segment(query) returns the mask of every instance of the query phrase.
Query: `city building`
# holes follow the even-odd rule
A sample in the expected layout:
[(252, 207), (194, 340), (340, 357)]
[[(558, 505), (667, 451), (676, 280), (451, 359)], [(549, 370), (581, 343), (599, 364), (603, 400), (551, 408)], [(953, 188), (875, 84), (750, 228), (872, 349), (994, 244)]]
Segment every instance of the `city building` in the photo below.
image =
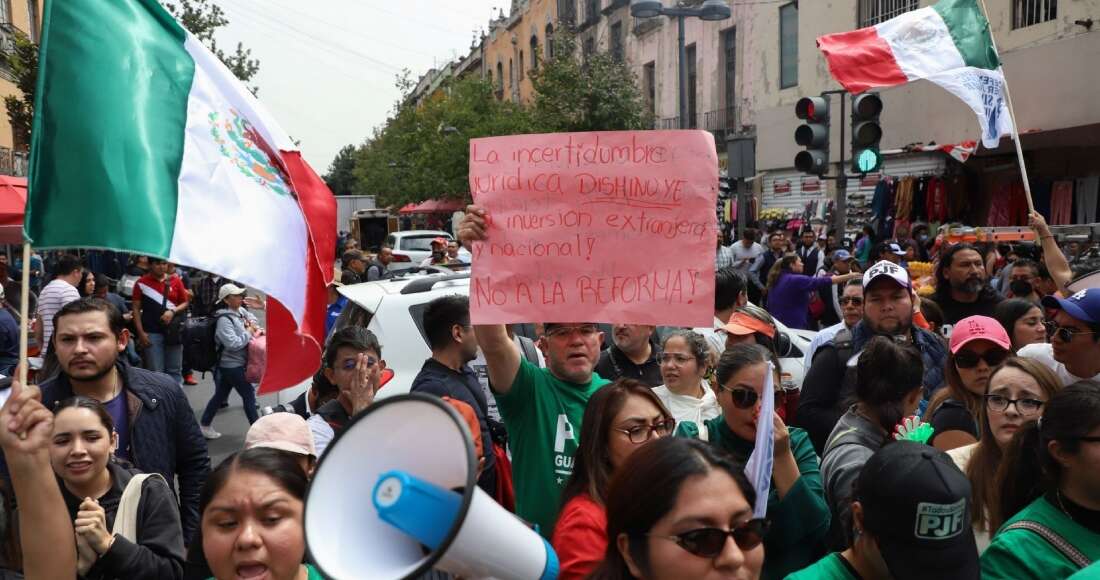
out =
[[(0, 52), (4, 58), (0, 58), (0, 97), (15, 96), (23, 96), (15, 84), (16, 79), (7, 61), (7, 57), (14, 50), (16, 37), (24, 36), (37, 43), (41, 28), (42, 0), (0, 0)], [(26, 176), (29, 143), (18, 143), (13, 133), (11, 124), (6, 111), (0, 117), (0, 174), (20, 176)]]

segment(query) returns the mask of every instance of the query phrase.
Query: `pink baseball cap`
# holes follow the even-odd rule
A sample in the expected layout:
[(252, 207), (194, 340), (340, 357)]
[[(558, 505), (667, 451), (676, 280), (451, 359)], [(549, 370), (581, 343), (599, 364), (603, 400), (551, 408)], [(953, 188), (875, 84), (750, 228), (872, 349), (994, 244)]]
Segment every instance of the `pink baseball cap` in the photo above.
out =
[(282, 412), (277, 412), (259, 418), (249, 429), (245, 438), (244, 449), (259, 447), (277, 449), (300, 455), (317, 457), (317, 453), (312, 433), (306, 421), (296, 413)]
[(950, 339), (950, 350), (954, 355), (965, 345), (976, 340), (987, 340), (1006, 350), (1011, 350), (1011, 341), (1006, 331), (999, 322), (992, 318), (985, 316), (971, 316), (961, 320), (954, 325)]

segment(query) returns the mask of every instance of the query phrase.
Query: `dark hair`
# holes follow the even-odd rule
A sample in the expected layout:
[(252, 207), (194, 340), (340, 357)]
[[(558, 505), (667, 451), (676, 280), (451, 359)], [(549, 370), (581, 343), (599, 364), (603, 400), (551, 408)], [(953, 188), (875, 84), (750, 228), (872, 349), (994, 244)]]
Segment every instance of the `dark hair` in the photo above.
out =
[(1039, 308), (1042, 315), (1042, 309), (1036, 303), (1020, 298), (1012, 298), (1000, 302), (996, 307), (993, 316), (1008, 333), (1014, 352), (1023, 346), (1016, 344), (1014, 333), (1015, 324), (1030, 311), (1035, 308)]
[(752, 228), (745, 228), (742, 233), (742, 239), (745, 239), (755, 241), (758, 233), (756, 229)]
[(708, 364), (708, 360), (710, 351), (709, 346), (705, 338), (701, 335), (689, 329), (680, 329), (673, 330), (666, 335), (661, 343), (662, 351), (670, 339), (674, 338), (678, 338), (682, 339), (696, 360), (697, 364), (700, 368), (706, 368)]
[[(966, 387), (960, 375), (955, 360), (957, 354), (948, 350), (944, 365), (944, 376), (945, 386), (938, 391), (931, 399), (926, 410), (926, 416), (932, 417), (935, 411), (949, 398), (961, 403), (972, 418), (976, 421), (980, 414), (980, 410), (983, 405), (983, 396), (974, 393)], [(989, 341), (995, 350), (1003, 350), (1001, 346)]]
[(733, 267), (725, 267), (716, 272), (714, 297), (716, 311), (726, 310), (735, 306), (738, 296), (742, 293), (746, 291), (747, 281), (745, 274)]
[(82, 297), (92, 296), (94, 294), (87, 294), (85, 291), (85, 287), (88, 280), (90, 277), (94, 282), (96, 279), (96, 277), (91, 271), (83, 271), (80, 279), (78, 282), (76, 287), (79, 295)]
[[(986, 524), (985, 519), (997, 512), (997, 499), (999, 490), (996, 486), (996, 472), (1003, 459), (1003, 453), (995, 438), (989, 423), (987, 405), (981, 405), (979, 412), (980, 435), (978, 443), (966, 465), (965, 472), (971, 483), (972, 489), (971, 520), (973, 524)], [(1062, 383), (1050, 369), (1036, 359), (1019, 357), (1010, 357), (990, 374), (986, 391), (988, 395), (994, 377), (1004, 369), (1011, 368), (1029, 375), (1034, 379), (1049, 401), (1062, 389)], [(986, 530), (993, 534), (999, 526)]]
[(266, 475), (276, 482), (280, 487), (295, 498), (304, 502), (308, 485), (308, 480), (297, 459), (300, 456), (284, 451), (262, 447), (257, 447), (241, 451), (230, 456), (221, 462), (208, 476), (199, 497), (199, 511), (200, 519), (213, 498), (225, 485), (234, 474), (241, 471), (247, 471)]
[(774, 231), (769, 234), (767, 239), (770, 244), (770, 241), (776, 237), (781, 237), (785, 238), (785, 234), (781, 231), (778, 230)]
[(589, 578), (599, 580), (615, 580), (633, 578), (617, 545), (618, 535), (625, 534), (631, 538), (629, 545), (630, 555), (634, 562), (648, 572), (649, 566), (648, 544), (644, 535), (675, 506), (684, 482), (693, 477), (704, 476), (713, 471), (721, 471), (733, 478), (750, 507), (754, 505), (756, 497), (755, 492), (743, 472), (745, 468), (725, 453), (699, 440), (674, 437), (666, 437), (650, 443), (633, 453), (610, 483), (606, 506), (608, 543), (604, 561)]
[(674, 418), (649, 386), (634, 379), (621, 379), (601, 388), (592, 395), (585, 409), (580, 434), (580, 442), (574, 457), (573, 472), (562, 492), (560, 501), (562, 506), (575, 496), (586, 493), (597, 503), (604, 504), (607, 500), (608, 485), (612, 476), (612, 466), (610, 462), (608, 443), (614, 418), (621, 411), (629, 396), (638, 396), (646, 398), (660, 410), (666, 419)]
[(764, 346), (756, 344), (739, 344), (727, 349), (721, 355), (716, 368), (716, 377), (720, 385), (727, 383), (732, 376), (743, 369), (754, 365), (773, 361), (772, 354)]
[(432, 350), (443, 348), (453, 343), (452, 330), (453, 326), (457, 325), (465, 327), (470, 325), (469, 299), (465, 296), (457, 295), (440, 296), (428, 303), (423, 313), (423, 329), (429, 346)]
[(851, 287), (859, 287), (862, 291), (863, 287), (862, 279), (857, 278), (849, 280), (842, 285), (842, 293), (844, 288)]
[(94, 275), (96, 290), (100, 288), (104, 288), (109, 290), (109, 278), (105, 274), (99, 273)]
[(101, 402), (87, 397), (79, 395), (67, 398), (56, 403), (53, 409), (53, 413), (55, 417), (62, 411), (69, 408), (86, 409), (92, 411), (99, 419), (102, 424), (109, 434), (115, 432), (115, 426), (113, 418)]
[(334, 368), (336, 361), (337, 354), (340, 348), (349, 348), (358, 352), (374, 351), (380, 356), (382, 355), (380, 342), (373, 332), (361, 326), (348, 326), (333, 333), (329, 339), (324, 352), (324, 363), (327, 368)]
[(766, 287), (768, 291), (772, 290), (782, 275), (791, 271), (792, 264), (800, 258), (796, 253), (787, 253), (773, 264), (767, 275), (766, 283)]
[(82, 267), (80, 258), (71, 254), (64, 254), (59, 257), (56, 265), (55, 274), (58, 276), (66, 276), (79, 269)]
[(1050, 454), (1047, 444), (1057, 440), (1066, 453), (1077, 453), (1081, 447), (1078, 438), (1086, 435), (1100, 424), (1100, 383), (1089, 380), (1075, 383), (1058, 392), (1045, 406), (1041, 419), (1024, 424), (1017, 432), (1006, 451), (996, 476), (996, 487), (1001, 493), (998, 509), (991, 519), (991, 529), (997, 529), (1007, 520), (1044, 493), (1057, 489), (1061, 485), (1062, 467)]
[(331, 398), (335, 398), (339, 393), (338, 387), (328, 380), (323, 369), (320, 369), (314, 374), (311, 385), (311, 389), (316, 395), (318, 408), (322, 403), (322, 401), (326, 401)]
[(889, 433), (905, 416), (904, 399), (922, 385), (924, 368), (920, 351), (910, 343), (899, 343), (888, 337), (874, 336), (860, 353), (857, 364), (855, 395), (860, 404), (874, 411), (879, 421), (879, 426)]
[(1010, 275), (1012, 269), (1021, 268), (1027, 268), (1031, 269), (1035, 277), (1039, 277), (1039, 266), (1037, 262), (1024, 258), (1022, 258), (1015, 261), (1009, 265), (1010, 270), (1009, 271)]
[(56, 331), (59, 327), (59, 320), (65, 316), (95, 312), (101, 312), (105, 314), (111, 331), (116, 338), (121, 335), (125, 327), (125, 321), (121, 312), (112, 304), (104, 299), (89, 296), (80, 298), (65, 305), (54, 314), (53, 325), (55, 332), (51, 340), (57, 335)]
[[(951, 302), (951, 284), (947, 279), (946, 270), (951, 267), (955, 254), (965, 250), (975, 251), (984, 260), (984, 254), (975, 246), (965, 243), (960, 243), (949, 247), (941, 252), (939, 260), (936, 264), (934, 269), (935, 287), (934, 298), (939, 302)], [(996, 299), (996, 292), (985, 282), (979, 293), (979, 301), (985, 301)]]
[(940, 306), (932, 299), (925, 297), (920, 297), (920, 302), (919, 307), (921, 313), (929, 324), (936, 328), (938, 328), (944, 324), (945, 316)]

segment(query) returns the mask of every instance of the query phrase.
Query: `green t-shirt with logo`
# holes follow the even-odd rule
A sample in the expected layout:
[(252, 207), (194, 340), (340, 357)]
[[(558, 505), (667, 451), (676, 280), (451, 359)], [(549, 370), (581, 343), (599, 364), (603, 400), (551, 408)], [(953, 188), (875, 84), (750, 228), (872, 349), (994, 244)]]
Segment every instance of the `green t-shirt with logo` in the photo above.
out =
[(589, 384), (568, 383), (553, 376), (549, 371), (522, 360), (511, 390), (506, 394), (496, 394), (497, 404), (508, 433), (511, 452), (517, 516), (538, 525), (542, 536), (550, 538), (560, 505), (560, 493), (572, 472), (574, 454), (578, 447), (580, 429), (587, 402), (593, 393), (608, 382), (594, 373)]
[(801, 570), (788, 575), (784, 580), (859, 580), (859, 576), (848, 562), (843, 559), (839, 553), (831, 553), (812, 565)]
[(1032, 521), (1042, 524), (1055, 532), (1092, 562), (1100, 561), (1100, 535), (1074, 521), (1045, 497), (1040, 497), (1007, 521), (994, 538), (980, 559), (983, 580), (1011, 580), (1057, 578), (1067, 578), (1080, 570), (1059, 550), (1037, 533), (1026, 529), (1004, 530), (1010, 525), (1020, 521)]

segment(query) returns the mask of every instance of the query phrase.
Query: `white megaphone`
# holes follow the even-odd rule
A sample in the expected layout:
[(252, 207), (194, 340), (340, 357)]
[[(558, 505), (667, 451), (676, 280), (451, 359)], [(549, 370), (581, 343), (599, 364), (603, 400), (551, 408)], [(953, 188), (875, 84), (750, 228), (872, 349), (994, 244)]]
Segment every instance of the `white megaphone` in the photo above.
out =
[(552, 580), (558, 577), (558, 560), (551, 546), (537, 533), (478, 488), (475, 451), (467, 425), (457, 412), (437, 397), (409, 393), (378, 401), (357, 417), (329, 445), (316, 470), (309, 489), (304, 516), (308, 554), (325, 577), (336, 579), (385, 579), (412, 578), (435, 568), (466, 579), (491, 578), (503, 580)]

